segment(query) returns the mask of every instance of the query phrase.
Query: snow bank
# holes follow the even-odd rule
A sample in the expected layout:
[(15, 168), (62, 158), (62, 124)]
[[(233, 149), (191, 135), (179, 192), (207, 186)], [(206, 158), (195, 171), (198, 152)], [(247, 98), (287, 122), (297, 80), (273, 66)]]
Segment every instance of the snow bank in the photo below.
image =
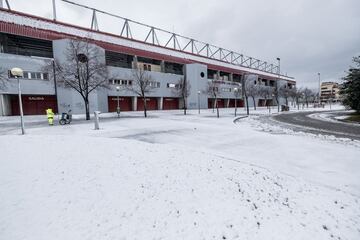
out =
[(99, 131), (93, 130), (93, 123), (50, 127), (38, 126), (27, 130), (28, 135), (22, 136), (12, 134), (0, 136), (1, 155), (0, 162), (0, 236), (4, 239), (55, 239), (277, 239), (360, 239), (360, 206), (359, 163), (358, 158), (359, 148), (306, 136), (277, 135), (256, 131), (251, 127), (256, 117), (244, 118), (237, 124), (233, 124), (232, 112), (221, 111), (221, 118), (217, 119), (210, 110), (199, 115), (193, 110), (185, 117), (179, 112), (150, 112), (151, 118), (145, 119), (138, 117), (102, 120)]

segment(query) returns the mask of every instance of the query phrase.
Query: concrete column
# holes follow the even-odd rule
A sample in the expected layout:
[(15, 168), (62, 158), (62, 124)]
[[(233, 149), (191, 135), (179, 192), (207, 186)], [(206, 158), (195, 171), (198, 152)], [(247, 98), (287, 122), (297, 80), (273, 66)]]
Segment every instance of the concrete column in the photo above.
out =
[(229, 108), (230, 100), (231, 99), (226, 99), (225, 102), (225, 107), (228, 108)]
[(137, 111), (137, 100), (138, 100), (136, 96), (132, 97), (132, 109), (133, 111)]
[(159, 110), (163, 110), (163, 97), (159, 97), (158, 100), (158, 108)]
[(160, 64), (161, 68), (161, 72), (165, 73), (165, 62), (163, 59)]
[(230, 73), (229, 77), (229, 81), (233, 82), (233, 73)]
[(7, 116), (11, 115), (11, 106), (10, 99), (9, 95), (0, 94), (0, 116)]
[(138, 59), (136, 55), (135, 55), (133, 59), (133, 64), (132, 68), (134, 69), (137, 65)]
[(220, 79), (220, 71), (217, 71), (216, 75), (217, 73), (217, 77), (213, 79), (218, 80)]

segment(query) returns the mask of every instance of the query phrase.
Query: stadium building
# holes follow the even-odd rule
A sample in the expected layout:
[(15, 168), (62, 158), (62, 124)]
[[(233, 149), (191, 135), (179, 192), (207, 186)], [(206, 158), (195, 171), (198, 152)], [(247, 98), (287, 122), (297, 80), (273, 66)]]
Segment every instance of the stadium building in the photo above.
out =
[[(54, 79), (52, 72), (46, 72), (44, 67), (56, 61), (64, 61), (66, 57), (64, 52), (70, 40), (75, 39), (81, 40), (89, 38), (101, 54), (100, 58), (107, 67), (110, 75), (117, 77), (108, 80), (109, 88), (95, 90), (90, 97), (90, 111), (112, 112), (116, 111), (117, 97), (119, 93), (121, 111), (134, 111), (143, 109), (143, 104), (134, 93), (123, 87), (118, 93), (115, 86), (126, 86), (132, 83), (132, 72), (135, 67), (142, 68), (152, 77), (155, 88), (148, 96), (147, 105), (149, 110), (182, 109), (182, 100), (174, 93), (174, 89), (181, 78), (185, 77), (191, 88), (187, 103), (189, 109), (204, 108), (211, 108), (214, 103), (213, 99), (206, 92), (209, 81), (218, 81), (220, 95), (217, 103), (220, 108), (234, 107), (237, 98), (237, 106), (244, 106), (243, 97), (235, 98), (234, 88), (242, 88), (242, 83), (246, 80), (272, 88), (284, 85), (290, 88), (294, 87), (296, 83), (293, 78), (280, 74), (280, 64), (272, 64), (225, 49), (127, 19), (68, 1), (58, 0), (77, 7), (92, 11), (91, 27), (87, 28), (58, 21), (56, 17), (56, 8), (54, 0), (54, 19), (49, 19), (15, 11), (10, 8), (9, 1), (0, 1), (0, 67), (6, 79), (0, 90), (0, 115), (19, 115), (18, 88), (16, 79), (11, 75), (9, 70), (16, 66), (24, 70), (24, 77), (20, 79), (24, 112), (26, 115), (44, 114), (46, 108), (52, 108), (57, 112), (65, 112), (70, 109), (75, 113), (84, 113), (84, 102), (78, 93), (60, 84), (61, 79)], [(121, 34), (116, 34), (102, 31), (98, 26), (98, 18), (99, 12), (113, 16), (116, 20), (124, 22)], [(146, 26), (148, 33), (146, 39), (140, 39), (133, 35), (130, 29), (136, 25)], [(258, 96), (255, 103), (260, 106), (275, 104), (274, 99), (264, 99)], [(158, 38), (159, 33), (168, 34), (168, 38), (161, 44)]]

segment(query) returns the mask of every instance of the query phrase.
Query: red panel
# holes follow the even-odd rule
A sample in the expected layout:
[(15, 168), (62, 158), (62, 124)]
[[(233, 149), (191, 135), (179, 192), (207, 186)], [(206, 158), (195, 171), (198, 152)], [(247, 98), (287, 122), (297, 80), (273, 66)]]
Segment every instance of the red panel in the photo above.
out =
[[(22, 95), (23, 111), (25, 116), (26, 115), (42, 115), (46, 114), (45, 110), (49, 108), (53, 109), (54, 112), (57, 113), (57, 106), (56, 97), (53, 95)], [(11, 98), (11, 103), (12, 115), (18, 115), (20, 114), (18, 96), (16, 95), (12, 95)]]
[[(225, 106), (225, 99), (217, 99), (217, 104), (218, 108), (224, 108)], [(209, 98), (208, 101), (208, 108), (212, 108), (217, 106), (213, 104), (215, 104), (215, 99), (213, 99)]]
[[(146, 98), (147, 111), (148, 110), (157, 110), (158, 108), (157, 99), (155, 98)], [(143, 99), (138, 97), (137, 102), (137, 110), (139, 111), (143, 111), (144, 109), (144, 103)]]
[(258, 106), (265, 106), (266, 102), (265, 99), (259, 99), (258, 102)]
[(224, 108), (225, 106), (225, 100), (223, 99), (217, 99), (218, 108)]
[(213, 107), (214, 101), (214, 99), (210, 98), (208, 98), (208, 108), (213, 108), (214, 106)]
[(179, 109), (179, 99), (177, 98), (163, 98), (163, 108), (164, 110)]
[[(234, 108), (235, 106), (235, 99), (230, 99), (229, 104), (229, 108)], [(239, 99), (237, 99), (237, 107), (243, 107), (244, 105), (243, 100)]]
[[(132, 98), (130, 97), (123, 97), (121, 96), (120, 95), (119, 100), (120, 111), (132, 111)], [(108, 96), (108, 104), (109, 112), (116, 112), (117, 108), (117, 96)]]

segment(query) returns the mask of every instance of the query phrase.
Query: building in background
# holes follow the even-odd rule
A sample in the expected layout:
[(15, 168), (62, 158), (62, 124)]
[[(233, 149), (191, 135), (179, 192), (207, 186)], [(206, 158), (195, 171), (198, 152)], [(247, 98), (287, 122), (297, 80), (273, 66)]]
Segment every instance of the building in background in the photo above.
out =
[[(152, 78), (156, 87), (148, 96), (147, 105), (149, 110), (181, 109), (181, 99), (175, 95), (173, 89), (181, 78), (185, 77), (191, 86), (190, 94), (187, 105), (189, 109), (210, 108), (213, 101), (206, 93), (208, 82), (215, 80), (219, 82), (220, 96), (218, 100), (219, 107), (234, 107), (237, 98), (237, 106), (243, 106), (243, 100), (235, 97), (234, 88), (241, 89), (241, 82), (250, 75), (255, 84), (261, 84), (270, 88), (285, 85), (291, 88), (295, 86), (296, 82), (292, 77), (281, 75), (275, 69), (277, 67), (254, 58), (237, 55), (230, 51), (220, 48), (216, 51), (207, 45), (195, 52), (196, 44), (190, 40), (189, 44), (180, 48), (173, 35), (174, 47), (155, 45), (156, 34), (150, 30), (148, 37), (152, 35), (153, 42), (135, 40), (133, 37), (117, 35), (92, 28), (86, 28), (7, 9), (0, 8), (0, 66), (6, 73), (15, 66), (24, 69), (24, 76), (21, 80), (23, 99), (24, 113), (29, 115), (38, 114), (45, 114), (45, 108), (51, 108), (58, 112), (67, 112), (70, 108), (74, 114), (84, 113), (84, 103), (78, 93), (55, 82), (50, 72), (44, 71), (44, 66), (48, 65), (55, 61), (65, 61), (64, 52), (70, 39), (82, 39), (89, 38), (102, 54), (102, 61), (106, 64), (110, 74), (117, 77), (109, 81), (109, 89), (100, 89), (93, 92), (90, 97), (90, 111), (115, 112), (117, 96), (116, 86), (132, 84), (132, 72), (135, 67), (144, 69)], [(0, 115), (19, 115), (16, 82), (9, 73), (5, 88), (0, 89)], [(129, 111), (142, 110), (143, 104), (134, 93), (124, 89), (120, 93), (120, 107), (122, 111)], [(259, 105), (266, 105), (265, 100), (258, 96), (255, 102)], [(276, 102), (272, 99), (266, 99), (270, 104)], [(192, 51), (185, 50), (192, 45)], [(207, 55), (203, 55), (207, 48)], [(220, 56), (215, 58), (216, 53)]]
[(321, 85), (321, 92), (320, 96), (321, 102), (330, 102), (328, 101), (334, 102), (338, 102), (339, 100), (339, 93), (340, 89), (339, 88), (339, 84), (335, 82), (322, 82)]

